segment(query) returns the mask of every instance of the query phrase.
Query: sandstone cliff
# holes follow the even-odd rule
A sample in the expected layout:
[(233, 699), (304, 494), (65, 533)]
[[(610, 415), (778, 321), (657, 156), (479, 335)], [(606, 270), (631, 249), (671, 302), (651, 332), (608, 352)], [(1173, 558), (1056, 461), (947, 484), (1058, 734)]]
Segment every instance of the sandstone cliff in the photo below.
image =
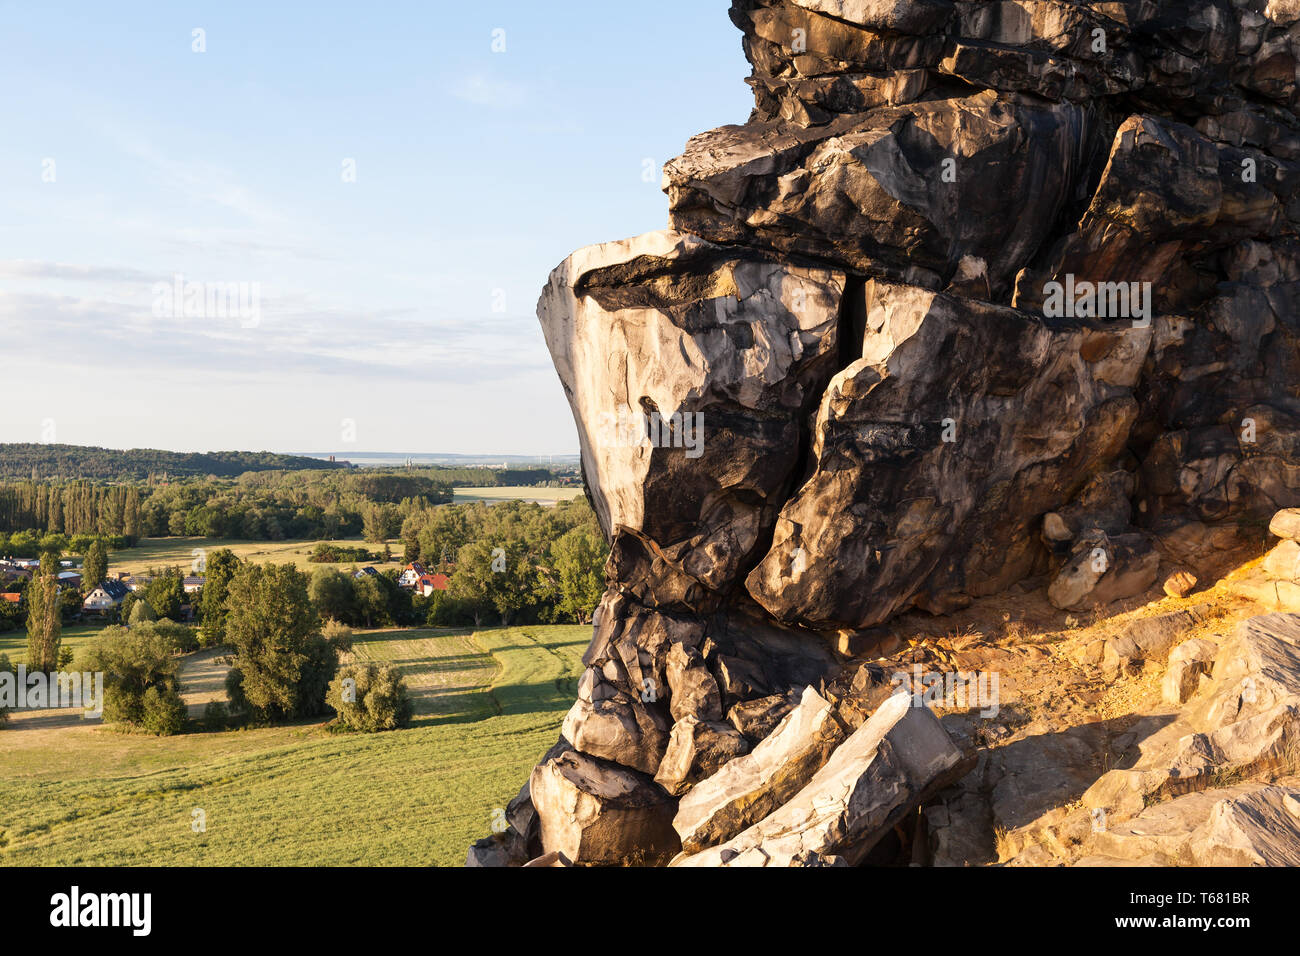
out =
[[(1121, 856), (1122, 837), (1094, 847), (1095, 807), (1119, 820), (1230, 765), (1242, 780), (1279, 766), (1299, 731), (1294, 684), (1276, 676), (1249, 734), (1225, 702), (1249, 674), (1298, 663), (1295, 624), (1280, 618), (1229, 637), (1233, 620), (1269, 605), (1183, 611), (1187, 590), (1226, 569), (1214, 554), (1257, 555), (1235, 530), (1300, 504), (1300, 4), (1292, 0), (1005, 0), (733, 0), (756, 102), (748, 122), (699, 134), (664, 168), (669, 230), (576, 251), (551, 274), (537, 311), (576, 421), (588, 492), (613, 548), (584, 677), (559, 741), (509, 808), (510, 831), (471, 850), (471, 862), (520, 863), (545, 851), (575, 863), (668, 863), (684, 865), (822, 865), (882, 861), (888, 836), (922, 862), (1044, 861), (1025, 827), (1050, 828), (1062, 861)], [(989, 720), (976, 708), (948, 707), (952, 719), (901, 704), (889, 672), (922, 661), (930, 670), (1009, 673), (1030, 690), (1047, 659), (1074, 670), (1055, 679), (1075, 696), (1063, 724)], [(1146, 747), (1140, 687), (1105, 742), (1068, 731), (1103, 700), (1089, 680), (1134, 681), (1146, 661), (1173, 671), (1171, 729)], [(1023, 627), (994, 641), (925, 640), (917, 616), (1010, 607), (1023, 596), (1037, 632), (1060, 631), (1062, 647), (1033, 656)], [(1221, 862), (1232, 856), (1215, 842), (1252, 800), (1283, 814), (1295, 791), (1260, 784), (1196, 809), (1209, 828), (1195, 847), (1143, 844), (1142, 852)], [(1135, 613), (1172, 570), (1187, 578), (1170, 584), (1168, 641), (1157, 648), (1061, 622), (1068, 612)], [(1096, 761), (1126, 732), (1135, 737), (1115, 759), (1144, 769), (1114, 781)], [(1016, 789), (1022, 773), (1058, 780), (1047, 802)], [(1215, 641), (1171, 657), (1170, 646), (1208, 623)], [(960, 842), (983, 828), (1000, 845), (974, 851)], [(999, 730), (1052, 742), (1008, 747)], [(1199, 717), (1176, 717), (1178, 707), (1200, 693)]]

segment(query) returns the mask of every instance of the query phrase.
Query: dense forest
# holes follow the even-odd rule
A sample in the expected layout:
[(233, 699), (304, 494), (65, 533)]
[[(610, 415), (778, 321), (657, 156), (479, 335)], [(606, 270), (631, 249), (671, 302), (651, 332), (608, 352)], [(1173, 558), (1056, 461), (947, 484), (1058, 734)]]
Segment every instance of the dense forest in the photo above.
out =
[(0, 443), (0, 478), (89, 479), (112, 481), (146, 480), (152, 476), (187, 477), (235, 477), (246, 472), (269, 470), (323, 470), (346, 469), (347, 465), (307, 457), (261, 452), (235, 452), (183, 453), (152, 449), (121, 450), (61, 444), (29, 443)]

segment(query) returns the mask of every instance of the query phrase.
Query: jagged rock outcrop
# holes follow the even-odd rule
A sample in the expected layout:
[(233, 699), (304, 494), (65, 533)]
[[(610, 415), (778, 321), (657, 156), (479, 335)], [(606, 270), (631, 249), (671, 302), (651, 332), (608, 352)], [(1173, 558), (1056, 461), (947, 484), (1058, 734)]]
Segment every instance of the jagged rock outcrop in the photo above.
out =
[[(781, 733), (807, 716), (797, 698), (807, 686), (827, 695), (852, 742), (883, 713), (891, 690), (876, 665), (846, 658), (895, 652), (890, 620), (911, 609), (943, 614), (1020, 583), (1075, 614), (1167, 592), (1179, 599), (1197, 589), (1235, 521), (1245, 526), (1300, 505), (1300, 6), (1290, 0), (996, 0), (732, 0), (756, 103), (748, 122), (698, 134), (664, 168), (670, 230), (578, 250), (553, 271), (538, 308), (544, 335), (576, 421), (588, 493), (611, 544), (608, 586), (561, 743), (532, 774), (529, 829), (474, 851), (483, 862), (552, 850), (576, 864), (662, 860), (677, 850), (672, 821), (717, 795), (749, 790), (734, 781), (793, 746)], [(1268, 621), (1231, 640), (1186, 641), (1200, 611), (1184, 607), (1091, 644), (1079, 658), (1111, 680), (1169, 660), (1163, 695), (1188, 713), (1145, 739), (1136, 766), (1104, 776), (1039, 747), (1005, 756), (1001, 784), (950, 795), (921, 815), (938, 826), (936, 860), (988, 859), (990, 849), (961, 831), (960, 820), (1010, 820), (1024, 781), (1049, 779), (1122, 817), (1220, 772), (1273, 762), (1293, 733), (1292, 688), (1263, 658), (1299, 669), (1286, 622)], [(761, 818), (712, 847), (684, 823), (691, 863), (832, 864), (864, 860), (881, 823), (925, 788), (898, 770), (911, 756), (890, 741), (878, 748), (843, 745), (819, 773), (866, 795), (863, 806), (815, 806), (783, 789)], [(1277, 517), (1274, 532), (1287, 539), (1240, 589), (1256, 588), (1274, 608), (1300, 607), (1300, 519)], [(1189, 852), (1198, 859), (1286, 859), (1243, 835), (1254, 795)], [(1271, 704), (1232, 704), (1241, 667), (1258, 667)], [(831, 826), (814, 841), (795, 819), (805, 812)]]
[(1249, 619), (1221, 644), (1210, 670), (1208, 686), (1179, 717), (1149, 736), (1140, 746), (1140, 757), (1131, 768), (1106, 773), (1082, 795), (1085, 806), (1103, 810), (1111, 820), (1121, 820), (1139, 813), (1148, 802), (1210, 787), (1215, 778), (1232, 778), (1277, 768), (1295, 770), (1300, 749), (1300, 615), (1274, 614)]
[(951, 782), (963, 756), (928, 707), (915, 707), (910, 694), (898, 694), (888, 699), (871, 718), (834, 749), (824, 766), (795, 794), (779, 808), (725, 842), (674, 860), (672, 866), (850, 866), (860, 862), (890, 828), (925, 797)]
[(749, 755), (731, 761), (681, 799), (673, 824), (682, 840), (683, 852), (689, 854), (730, 839), (786, 802), (824, 765), (845, 734), (832, 706), (810, 687), (805, 689), (798, 706)]

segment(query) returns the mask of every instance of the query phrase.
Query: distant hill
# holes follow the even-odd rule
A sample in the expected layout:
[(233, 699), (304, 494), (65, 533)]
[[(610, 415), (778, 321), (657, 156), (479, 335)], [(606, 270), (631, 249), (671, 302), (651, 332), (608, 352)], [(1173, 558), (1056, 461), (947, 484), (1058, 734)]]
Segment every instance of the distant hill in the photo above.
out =
[(52, 478), (118, 480), (142, 479), (164, 473), (172, 477), (203, 476), (233, 477), (251, 471), (312, 469), (319, 470), (346, 468), (346, 463), (336, 463), (310, 457), (278, 454), (269, 452), (224, 451), (203, 453), (173, 452), (155, 449), (135, 449), (123, 450), (60, 444), (0, 443), (0, 478), (32, 478), (34, 469), (36, 478), (47, 479)]

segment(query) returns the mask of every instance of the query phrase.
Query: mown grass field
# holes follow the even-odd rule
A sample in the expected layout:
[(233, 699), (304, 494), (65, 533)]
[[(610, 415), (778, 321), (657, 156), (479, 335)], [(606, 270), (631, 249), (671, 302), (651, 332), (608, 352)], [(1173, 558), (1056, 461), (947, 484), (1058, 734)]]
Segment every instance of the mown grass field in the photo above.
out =
[(454, 489), (454, 502), (489, 501), (518, 500), (545, 503), (570, 500), (583, 495), (583, 488), (563, 488), (520, 486), (503, 486), (499, 487), (459, 487)]
[[(249, 541), (217, 539), (202, 537), (143, 538), (137, 547), (109, 553), (109, 571), (143, 572), (150, 568), (177, 566), (190, 573), (196, 550), (210, 551), (227, 548), (240, 558), (258, 563), (294, 564), (299, 570), (309, 571), (318, 567), (349, 567), (355, 564), (369, 563), (380, 570), (404, 567), (402, 541), (395, 539), (388, 542), (393, 554), (392, 561), (328, 563), (313, 563), (306, 560), (318, 542), (314, 541)], [(368, 543), (359, 537), (328, 542), (351, 547), (362, 547), (382, 556), (383, 544)]]
[[(411, 728), (375, 735), (333, 734), (314, 724), (160, 738), (123, 734), (81, 722), (18, 714), (0, 736), (0, 865), (461, 865), (469, 843), (489, 832), (493, 812), (514, 796), (536, 759), (556, 740), (561, 719), (572, 701), (590, 631), (588, 626), (524, 627), (480, 630), (424, 629), (359, 633), (352, 653), (356, 659), (392, 661), (406, 672), (418, 712)], [(193, 810), (204, 810), (207, 832), (193, 832)]]
[[(100, 622), (92, 624), (69, 625), (63, 626), (61, 647), (71, 649), (75, 653), (106, 626)], [(0, 633), (0, 654), (6, 654), (14, 664), (26, 661), (27, 647), (27, 635), (25, 629), (19, 629)]]

